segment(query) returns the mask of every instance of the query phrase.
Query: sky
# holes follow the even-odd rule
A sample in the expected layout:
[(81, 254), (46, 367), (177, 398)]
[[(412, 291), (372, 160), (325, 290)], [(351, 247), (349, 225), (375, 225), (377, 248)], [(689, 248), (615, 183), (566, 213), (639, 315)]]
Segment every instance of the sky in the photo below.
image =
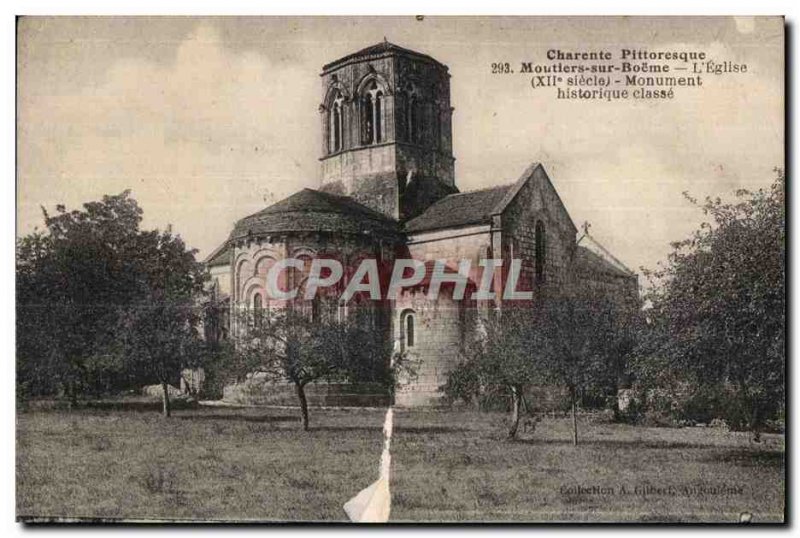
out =
[[(41, 208), (64, 204), (69, 208), (129, 189), (144, 211), (144, 228), (172, 226), (203, 258), (226, 239), (236, 221), (304, 187), (320, 187), (321, 126), (318, 108), (323, 95), (319, 75), (323, 64), (385, 39), (430, 55), (450, 67), (456, 183), (462, 191), (514, 182), (532, 161), (542, 162), (577, 226), (588, 220), (593, 236), (631, 269), (652, 268), (670, 252), (669, 243), (687, 237), (704, 216), (681, 195), (727, 197), (736, 189), (768, 187), (784, 160), (784, 66), (783, 21), (779, 18), (555, 18), (415, 17), (185, 18), (26, 18), (19, 19), (17, 43), (17, 235), (23, 235), (43, 225)], [(747, 74), (705, 75), (703, 88), (681, 88), (670, 101), (558, 101), (552, 91), (532, 90), (528, 74), (492, 75), (492, 62), (544, 62), (547, 49), (586, 50), (633, 48), (652, 50), (704, 51), (716, 60), (747, 64)]]

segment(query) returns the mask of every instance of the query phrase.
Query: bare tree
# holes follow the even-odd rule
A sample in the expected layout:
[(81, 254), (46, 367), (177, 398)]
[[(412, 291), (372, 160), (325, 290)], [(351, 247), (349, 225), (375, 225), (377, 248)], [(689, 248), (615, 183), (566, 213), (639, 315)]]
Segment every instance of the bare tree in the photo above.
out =
[(288, 382), (294, 384), (301, 415), (301, 423), (305, 430), (309, 430), (309, 409), (306, 388), (308, 384), (322, 379), (330, 381), (377, 381), (391, 386), (399, 361), (390, 364), (391, 342), (362, 319), (355, 316), (341, 320), (331, 316), (316, 318), (310, 310), (299, 305), (288, 305), (272, 311), (265, 310), (244, 312), (240, 314), (242, 333), (237, 336), (237, 352), (244, 358), (237, 363), (248, 373), (264, 373), (269, 380)]
[(577, 402), (579, 393), (590, 388), (602, 388), (613, 383), (616, 373), (609, 366), (611, 355), (618, 352), (618, 341), (621, 336), (619, 320), (621, 313), (613, 301), (601, 295), (578, 289), (549, 298), (540, 305), (537, 314), (537, 323), (544, 336), (542, 340), (544, 347), (542, 364), (548, 378), (551, 382), (565, 386), (569, 393), (574, 446), (578, 444)]

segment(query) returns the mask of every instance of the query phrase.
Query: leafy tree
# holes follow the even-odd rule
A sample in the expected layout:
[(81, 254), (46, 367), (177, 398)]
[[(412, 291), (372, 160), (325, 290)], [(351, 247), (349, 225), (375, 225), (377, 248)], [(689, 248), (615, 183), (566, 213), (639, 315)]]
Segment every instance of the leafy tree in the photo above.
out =
[(171, 406), (169, 392), (169, 384), (177, 379), (182, 368), (200, 362), (202, 351), (202, 342), (197, 333), (197, 321), (196, 310), (192, 304), (171, 298), (170, 300), (144, 300), (121, 311), (118, 326), (118, 353), (125, 360), (128, 367), (161, 384), (163, 392), (163, 415), (168, 418), (171, 414)]
[(168, 387), (170, 382), (178, 378), (183, 367), (200, 364), (202, 352), (201, 338), (197, 329), (204, 309), (199, 303), (206, 277), (205, 268), (195, 260), (193, 251), (187, 250), (182, 240), (169, 230), (163, 232), (155, 231), (139, 232), (135, 246), (140, 264), (134, 264), (140, 293), (136, 300), (120, 309), (118, 313), (117, 338), (117, 351), (126, 362), (130, 370), (138, 372), (161, 384), (163, 391), (163, 414), (168, 417), (171, 413)]
[(537, 323), (536, 311), (525, 306), (509, 306), (482, 319), (475, 337), (465, 342), (461, 350), (462, 362), (453, 370), (442, 390), (450, 400), (461, 399), (468, 401), (486, 391), (495, 391), (507, 394), (511, 400), (511, 412), (508, 439), (515, 439), (518, 431), (525, 390), (532, 385), (544, 381), (543, 357), (541, 353), (544, 334)]
[(316, 316), (301, 304), (297, 303), (273, 310), (250, 311), (240, 314), (240, 333), (237, 337), (237, 351), (243, 359), (237, 362), (241, 373), (263, 373), (269, 381), (293, 383), (300, 407), (302, 427), (309, 430), (309, 412), (305, 389), (309, 383), (320, 380), (337, 381), (379, 381), (391, 387), (402, 362), (400, 354), (393, 357), (392, 365), (388, 364), (392, 353), (388, 339), (361, 316), (353, 315), (340, 321), (332, 316)]
[(134, 291), (127, 265), (121, 261), (127, 259), (141, 219), (141, 211), (127, 193), (117, 196), (106, 196), (102, 202), (85, 203), (84, 210), (67, 212), (63, 206), (57, 206), (57, 213), (54, 217), (44, 212), (46, 232), (36, 232), (19, 240), (17, 246), (17, 321), (19, 374), (22, 388), (32, 394), (51, 393), (55, 388), (55, 380), (60, 380), (60, 388), (74, 400), (79, 393), (86, 391), (86, 373), (91, 357), (102, 356), (110, 339), (117, 306), (130, 301)]
[(82, 210), (67, 211), (64, 206), (57, 206), (55, 216), (44, 211), (46, 231), (37, 231), (17, 241), (17, 344), (18, 388), (26, 395), (52, 394), (60, 390), (74, 400), (80, 395), (139, 385), (153, 379), (148, 370), (138, 368), (138, 359), (132, 363), (130, 350), (120, 351), (121, 329), (147, 324), (129, 322), (136, 312), (157, 312), (160, 306), (172, 311), (177, 304), (186, 305), (198, 299), (206, 272), (179, 238), (170, 232), (140, 231), (142, 211), (127, 190), (119, 195), (105, 196), (101, 201), (85, 203)]
[[(785, 178), (782, 171), (776, 170), (776, 179), (770, 188), (751, 192), (739, 189), (733, 202), (707, 198), (703, 203), (685, 196), (709, 218), (689, 238), (675, 243), (666, 263), (656, 270), (644, 273), (650, 280), (647, 351), (651, 357), (668, 361), (673, 370), (686, 372), (702, 386), (715, 387), (725, 383), (735, 387), (741, 405), (749, 410), (749, 426), (756, 437), (767, 415), (783, 407), (785, 371)], [(647, 360), (638, 362), (646, 368)]]
[(523, 306), (507, 306), (481, 323), (483, 330), (476, 333), (476, 337), (465, 344), (462, 353), (464, 360), (451, 374), (443, 390), (450, 399), (460, 398), (468, 401), (479, 394), (487, 392), (503, 392), (511, 397), (511, 423), (507, 437), (514, 439), (517, 434), (525, 392), (533, 385), (563, 385), (569, 390), (573, 422), (573, 443), (578, 444), (576, 410), (578, 395), (590, 389), (607, 390), (616, 387), (619, 365), (632, 347), (635, 310), (623, 307), (621, 302), (580, 287), (573, 287), (581, 291), (555, 296), (541, 296), (535, 304)]

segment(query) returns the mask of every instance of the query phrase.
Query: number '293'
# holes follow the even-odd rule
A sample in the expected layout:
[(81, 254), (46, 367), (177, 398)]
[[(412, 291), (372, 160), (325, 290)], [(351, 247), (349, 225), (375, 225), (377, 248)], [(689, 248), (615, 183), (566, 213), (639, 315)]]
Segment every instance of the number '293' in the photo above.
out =
[(510, 68), (510, 63), (506, 62), (491, 63), (491, 70), (492, 74), (507, 74), (512, 73), (511, 66)]

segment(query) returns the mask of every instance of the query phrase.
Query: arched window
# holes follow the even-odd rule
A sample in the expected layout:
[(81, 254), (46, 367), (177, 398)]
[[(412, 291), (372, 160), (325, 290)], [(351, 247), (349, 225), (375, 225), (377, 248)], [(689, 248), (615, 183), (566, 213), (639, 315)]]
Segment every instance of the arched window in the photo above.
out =
[(419, 123), (418, 112), (418, 101), (416, 95), (412, 94), (409, 98), (408, 103), (408, 127), (409, 141), (413, 142), (417, 142), (418, 138)]
[(341, 111), (338, 103), (334, 103), (334, 108), (332, 112), (332, 150), (337, 153), (341, 148)]
[(432, 124), (433, 138), (435, 146), (440, 149), (443, 149), (441, 133), (442, 132), (441, 121), (441, 113), (438, 105), (434, 105), (433, 110)]
[(402, 134), (404, 141), (412, 143), (421, 143), (423, 136), (423, 125), (424, 121), (423, 104), (418, 91), (413, 83), (407, 82), (404, 88), (403, 95), (401, 116)]
[(414, 347), (416, 342), (415, 321), (415, 316), (413, 311), (405, 311), (401, 316), (400, 323), (401, 321), (401, 350), (406, 351)]
[(331, 103), (329, 114), (329, 143), (328, 145), (330, 153), (335, 153), (342, 150), (343, 146), (343, 125), (344, 121), (343, 106), (343, 97), (337, 92)]
[(535, 278), (537, 284), (542, 283), (544, 280), (545, 272), (546, 240), (544, 224), (540, 220), (536, 222), (535, 229)]
[(321, 317), (321, 307), (319, 295), (315, 295), (311, 300), (311, 321), (315, 323), (320, 321)]
[(259, 293), (255, 293), (253, 297), (253, 317), (255, 326), (260, 328), (262, 326), (263, 310), (263, 301), (262, 297)]
[(375, 80), (371, 80), (366, 86), (363, 92), (361, 100), (362, 134), (362, 144), (375, 144), (383, 141), (383, 120), (384, 94)]
[(375, 139), (375, 143), (379, 143), (382, 142), (382, 119), (383, 101), (384, 103), (383, 94), (381, 91), (377, 91), (375, 95), (374, 107), (374, 111)]
[(362, 97), (362, 144), (372, 144), (374, 134), (373, 113), (373, 107), (372, 94), (368, 93)]

